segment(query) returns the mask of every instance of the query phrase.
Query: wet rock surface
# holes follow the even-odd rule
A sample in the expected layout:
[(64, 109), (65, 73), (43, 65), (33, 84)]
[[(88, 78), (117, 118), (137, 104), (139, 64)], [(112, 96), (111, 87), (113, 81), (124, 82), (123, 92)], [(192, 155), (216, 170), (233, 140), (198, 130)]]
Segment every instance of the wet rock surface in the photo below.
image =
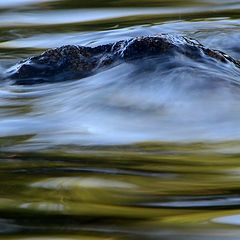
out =
[[(31, 57), (20, 62), (7, 71), (7, 78), (13, 80), (15, 84), (25, 85), (38, 84), (47, 82), (50, 83), (83, 78), (103, 70), (117, 65), (123, 62), (135, 63), (139, 60), (143, 60), (146, 58), (158, 56), (165, 57), (183, 56), (191, 59), (197, 62), (216, 61), (216, 64), (220, 63), (233, 64), (233, 66), (239, 68), (240, 66), (240, 62), (234, 59), (221, 51), (210, 49), (204, 46), (197, 41), (186, 37), (178, 36), (174, 36), (166, 34), (158, 34), (160, 35), (152, 36), (138, 37), (95, 47), (88, 47), (72, 45), (66, 45), (58, 48), (50, 49), (37, 56)], [(156, 57), (156, 64), (161, 64), (161, 61), (157, 61)]]

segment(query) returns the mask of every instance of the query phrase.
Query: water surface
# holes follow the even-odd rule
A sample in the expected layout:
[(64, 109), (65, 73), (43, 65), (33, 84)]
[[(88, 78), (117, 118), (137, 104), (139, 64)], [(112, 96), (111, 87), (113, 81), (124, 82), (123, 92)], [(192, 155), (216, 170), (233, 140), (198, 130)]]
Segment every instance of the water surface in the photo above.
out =
[[(125, 63), (84, 79), (60, 83), (29, 86), (18, 86), (2, 81), (0, 89), (0, 239), (7, 239), (138, 239), (238, 239), (240, 220), (239, 169), (240, 111), (239, 87), (240, 71), (232, 66), (214, 62), (210, 64), (197, 63), (188, 59), (175, 57), (167, 60), (158, 59), (164, 64), (153, 64), (151, 59), (138, 66)], [(239, 41), (240, 37), (239, 1), (228, 0), (182, 1), (146, 0), (136, 1), (86, 1), (56, 0), (48, 1), (12, 0), (0, 3), (0, 63), (1, 75), (10, 66), (22, 59), (39, 53), (48, 48), (69, 44), (93, 46), (137, 36), (165, 33), (188, 36), (196, 39), (208, 47), (223, 51), (236, 59), (240, 59)], [(171, 65), (180, 66), (173, 68), (167, 68)]]

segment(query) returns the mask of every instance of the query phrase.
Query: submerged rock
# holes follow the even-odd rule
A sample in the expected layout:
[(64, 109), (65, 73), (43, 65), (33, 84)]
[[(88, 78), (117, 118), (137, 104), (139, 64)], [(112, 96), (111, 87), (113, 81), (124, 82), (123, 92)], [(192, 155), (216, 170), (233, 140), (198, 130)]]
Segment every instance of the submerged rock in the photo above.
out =
[[(198, 62), (213, 61), (232, 64), (240, 69), (240, 62), (232, 58), (226, 54), (220, 51), (207, 48), (195, 40), (180, 36), (173, 36), (166, 34), (158, 34), (160, 35), (152, 36), (138, 37), (109, 44), (93, 47), (89, 47), (70, 45), (63, 46), (58, 48), (50, 49), (37, 56), (31, 57), (20, 62), (8, 70), (7, 78), (13, 79), (16, 84), (37, 84), (47, 82), (57, 82), (66, 80), (83, 78), (110, 67), (115, 66), (123, 62), (136, 63), (140, 60), (147, 58), (156, 56), (167, 57), (180, 56), (182, 55)], [(161, 61), (157, 61), (156, 64), (161, 64)]]

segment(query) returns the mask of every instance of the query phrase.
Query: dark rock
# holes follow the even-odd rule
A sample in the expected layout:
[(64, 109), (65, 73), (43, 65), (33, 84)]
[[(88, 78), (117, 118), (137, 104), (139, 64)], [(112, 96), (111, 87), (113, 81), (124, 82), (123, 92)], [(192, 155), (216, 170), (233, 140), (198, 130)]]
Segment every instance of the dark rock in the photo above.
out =
[(123, 62), (129, 62), (134, 63), (135, 60), (142, 59), (153, 56), (165, 56), (170, 57), (176, 53), (181, 54), (194, 60), (200, 62), (208, 60), (212, 60), (218, 62), (234, 64), (236, 67), (240, 67), (239, 61), (235, 60), (226, 54), (220, 51), (209, 49), (205, 47), (195, 40), (189, 38), (178, 36), (173, 36), (165, 34), (158, 34), (160, 35), (153, 36), (139, 37), (121, 41), (115, 43), (98, 46), (93, 48), (80, 46), (68, 45), (53, 49), (49, 49), (40, 55), (29, 58), (20, 62), (9, 70), (7, 77), (13, 79), (16, 84), (37, 84), (47, 82), (57, 82), (66, 80), (83, 78), (92, 74)]

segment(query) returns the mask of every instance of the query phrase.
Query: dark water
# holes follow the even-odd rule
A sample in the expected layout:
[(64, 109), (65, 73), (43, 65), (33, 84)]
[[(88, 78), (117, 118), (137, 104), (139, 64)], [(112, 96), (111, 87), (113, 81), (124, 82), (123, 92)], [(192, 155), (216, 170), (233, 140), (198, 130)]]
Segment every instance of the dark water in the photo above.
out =
[[(210, 65), (197, 63), (186, 58), (173, 58), (156, 66), (150, 61), (140, 67), (124, 64), (79, 81), (31, 86), (15, 86), (5, 82), (0, 84), (0, 239), (47, 240), (156, 239), (228, 240), (240, 239), (240, 106), (239, 89), (240, 71), (232, 66), (214, 62)], [(20, 59), (40, 53), (47, 48), (70, 44), (94, 46), (135, 36), (167, 33), (192, 37), (209, 47), (223, 51), (235, 58), (240, 60), (240, 2), (231, 0), (167, 0), (109, 1), (97, 0), (87, 1), (59, 0), (9, 0), (0, 2), (0, 64), (1, 74)], [(178, 65), (172, 70), (167, 63)]]

